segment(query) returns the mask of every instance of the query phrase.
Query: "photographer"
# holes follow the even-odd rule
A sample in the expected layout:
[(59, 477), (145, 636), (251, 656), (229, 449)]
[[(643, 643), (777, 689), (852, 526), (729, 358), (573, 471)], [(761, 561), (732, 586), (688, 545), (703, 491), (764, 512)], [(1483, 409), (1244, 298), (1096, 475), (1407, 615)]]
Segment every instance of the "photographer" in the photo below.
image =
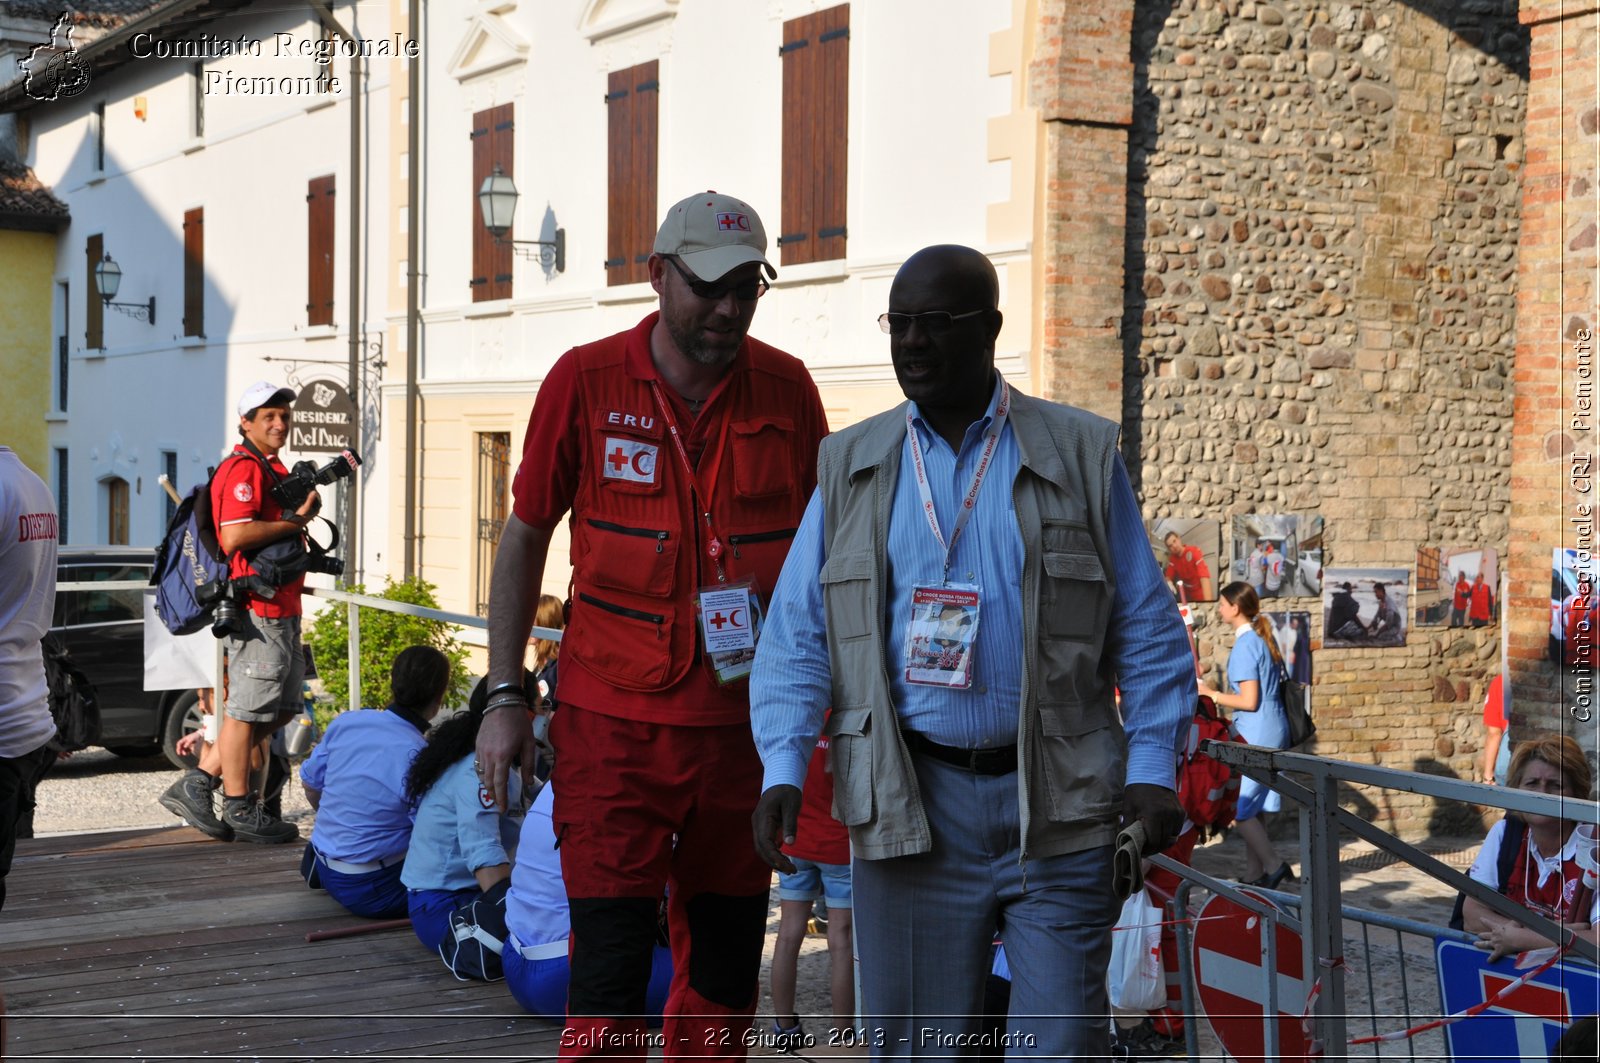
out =
[[(163, 802), (200, 830), (222, 840), (279, 843), (298, 839), (298, 829), (262, 807), (251, 769), (256, 749), (263, 765), (272, 734), (299, 713), (304, 669), (301, 641), (302, 571), (272, 590), (248, 578), (258, 575), (248, 555), (266, 546), (300, 536), (321, 505), (319, 495), (311, 489), (296, 509), (288, 510), (273, 498), (273, 486), (291, 475), (277, 456), (288, 439), (294, 391), (262, 381), (250, 386), (238, 402), (240, 440), (211, 481), (211, 500), (218, 542), (229, 559), (237, 611), (218, 609), (218, 621), (230, 613), (224, 644), (226, 654), (225, 701), (217, 743), (222, 773), (221, 780), (198, 769), (188, 771), (164, 796)], [(214, 794), (220, 782), (224, 802), (220, 817), (214, 807)]]

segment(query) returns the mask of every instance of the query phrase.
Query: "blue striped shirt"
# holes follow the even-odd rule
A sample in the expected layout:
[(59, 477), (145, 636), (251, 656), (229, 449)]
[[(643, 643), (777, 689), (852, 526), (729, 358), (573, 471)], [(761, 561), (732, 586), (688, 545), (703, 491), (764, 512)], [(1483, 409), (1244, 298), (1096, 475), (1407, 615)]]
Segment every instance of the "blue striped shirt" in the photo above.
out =
[[(966, 528), (954, 545), (950, 583), (975, 584), (982, 590), (971, 687), (947, 689), (905, 682), (905, 644), (913, 587), (941, 583), (944, 556), (925, 519), (907, 444), (903, 446), (888, 532), (886, 647), (892, 697), (904, 726), (944, 744), (964, 748), (1000, 747), (1016, 742), (1022, 679), (1022, 540), (1016, 524), (1011, 486), (1020, 468), (1020, 450), (1008, 422)], [(1176, 757), (1194, 709), (1196, 687), (1183, 624), (1152, 553), (1121, 457), (1116, 458), (1112, 477), (1108, 530), (1116, 587), (1106, 644), (1122, 694), (1122, 711), (1129, 740), (1127, 782), (1174, 786)], [(821, 493), (813, 494), (778, 582), (759, 643), (751, 687), (751, 725), (765, 768), (763, 789), (776, 785), (803, 786), (807, 763), (832, 692), (819, 571), (824, 561)], [(948, 539), (998, 403), (999, 378), (984, 418), (969, 427), (958, 452), (926, 424), (914, 404), (911, 408), (942, 533)]]

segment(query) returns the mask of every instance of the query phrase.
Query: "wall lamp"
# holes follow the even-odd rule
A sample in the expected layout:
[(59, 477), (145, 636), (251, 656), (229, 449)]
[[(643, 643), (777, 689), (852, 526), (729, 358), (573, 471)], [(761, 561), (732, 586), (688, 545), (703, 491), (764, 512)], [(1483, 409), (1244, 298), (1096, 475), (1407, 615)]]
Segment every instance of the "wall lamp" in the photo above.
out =
[(95, 266), (95, 280), (98, 293), (106, 306), (114, 307), (126, 315), (139, 320), (144, 320), (154, 326), (156, 320), (156, 300), (152, 294), (147, 303), (121, 303), (113, 301), (119, 289), (123, 272), (108, 252), (102, 261)]
[(492, 173), (481, 185), (478, 197), (484, 224), (497, 243), (511, 245), (517, 253), (530, 260), (536, 255), (543, 266), (552, 266), (556, 272), (565, 272), (565, 237), (563, 228), (556, 228), (553, 241), (507, 239), (505, 235), (510, 232), (519, 194), (510, 176), (504, 174), (500, 165), (496, 163)]

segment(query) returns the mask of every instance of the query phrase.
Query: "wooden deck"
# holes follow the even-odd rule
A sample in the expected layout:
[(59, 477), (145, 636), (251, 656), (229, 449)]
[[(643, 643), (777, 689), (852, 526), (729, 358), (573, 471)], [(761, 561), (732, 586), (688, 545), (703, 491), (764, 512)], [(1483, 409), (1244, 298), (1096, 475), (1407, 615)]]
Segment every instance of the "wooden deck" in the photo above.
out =
[(311, 1060), (328, 1058), (530, 1060), (553, 1058), (560, 1028), (522, 1013), (502, 984), (460, 983), (405, 928), (308, 943), (307, 932), (363, 925), (324, 894), (307, 890), (298, 873), (302, 845), (263, 846), (215, 843), (186, 826), (21, 840), (0, 917), (0, 990), (6, 998), (8, 1032), (0, 1053), (5, 1059)]

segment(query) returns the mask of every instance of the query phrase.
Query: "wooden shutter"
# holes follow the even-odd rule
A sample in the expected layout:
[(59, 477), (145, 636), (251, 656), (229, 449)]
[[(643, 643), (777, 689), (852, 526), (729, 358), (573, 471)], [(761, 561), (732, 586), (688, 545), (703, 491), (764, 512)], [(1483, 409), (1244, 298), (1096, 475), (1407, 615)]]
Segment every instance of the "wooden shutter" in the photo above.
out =
[(328, 175), (308, 181), (308, 288), (307, 323), (311, 326), (332, 325), (334, 301), (335, 176)]
[(104, 302), (98, 292), (95, 271), (103, 256), (103, 234), (93, 234), (86, 239), (87, 276), (85, 289), (86, 295), (86, 328), (85, 337), (86, 347), (93, 349), (104, 349), (103, 323), (104, 319)]
[[(473, 248), (471, 287), (474, 302), (510, 298), (512, 294), (512, 245), (496, 241), (484, 222), (478, 199), (478, 193), (485, 179), (489, 177), (497, 162), (505, 175), (513, 177), (513, 104), (507, 103), (474, 114), (470, 136), (473, 149), (473, 175), (471, 193)], [(507, 233), (504, 238), (509, 241), (515, 233)]]
[(778, 240), (783, 266), (845, 257), (846, 225), (849, 4), (845, 4), (785, 22), (780, 57), (783, 64), (783, 94), (781, 231)]
[(652, 61), (609, 74), (606, 101), (608, 108), (608, 217), (606, 275), (609, 285), (643, 282), (649, 279), (647, 264), (657, 226), (657, 164), (658, 160), (659, 62)]
[(185, 336), (204, 337), (204, 267), (203, 208), (196, 208), (185, 212), (183, 225), (184, 237), (184, 310), (183, 323)]

